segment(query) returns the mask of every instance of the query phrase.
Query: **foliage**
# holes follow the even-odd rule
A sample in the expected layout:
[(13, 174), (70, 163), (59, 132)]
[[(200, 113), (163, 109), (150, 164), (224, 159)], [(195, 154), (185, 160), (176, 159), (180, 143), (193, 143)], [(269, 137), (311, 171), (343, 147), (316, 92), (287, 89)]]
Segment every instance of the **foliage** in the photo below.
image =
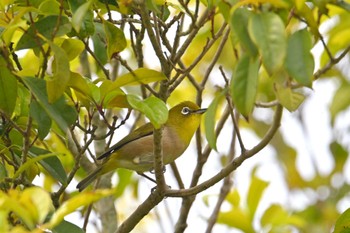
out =
[[(340, 139), (335, 132), (329, 149), (334, 165), (328, 174), (317, 173), (310, 179), (304, 178), (296, 164), (299, 148), (287, 144), (284, 134), (279, 131), (283, 111), (304, 113), (303, 105), (315, 83), (327, 80), (334, 81), (337, 85), (329, 110), (330, 118), (329, 127), (336, 129), (337, 119), (348, 109), (350, 97), (347, 69), (350, 46), (350, 1), (256, 0), (204, 0), (200, 1), (110, 0), (5, 0), (0, 3), (0, 232), (83, 232), (96, 221), (89, 216), (91, 211), (97, 213), (101, 222), (101, 232), (128, 232), (140, 225), (143, 218), (155, 214), (152, 210), (167, 197), (169, 201), (180, 199), (182, 203), (178, 214), (175, 209), (171, 214), (177, 220), (171, 231), (183, 232), (191, 221), (189, 211), (197, 207), (196, 197), (219, 182), (221, 189), (216, 193), (214, 206), (208, 201), (214, 197), (204, 196), (202, 200), (211, 211), (207, 218), (207, 233), (220, 226), (248, 232), (291, 232), (295, 230), (302, 232), (347, 232), (349, 224), (349, 206), (338, 208), (348, 194), (349, 183), (345, 181), (345, 164), (348, 160), (347, 132)], [(118, 169), (116, 189), (111, 188), (111, 176), (103, 176), (93, 189), (79, 193), (70, 187), (93, 169), (96, 158), (123, 132), (150, 120), (157, 130), (166, 122), (168, 115), (166, 104), (172, 105), (187, 99), (196, 100), (198, 105), (208, 105), (208, 110), (203, 123), (206, 141), (199, 130), (196, 137), (197, 162), (189, 162), (191, 156), (183, 158), (194, 167), (188, 175), (181, 175), (189, 170), (171, 164), (177, 186), (170, 189), (162, 181), (162, 168), (156, 169), (157, 188), (132, 211), (114, 207), (115, 199), (120, 203), (143, 199), (140, 181), (129, 171)], [(280, 168), (283, 181), (293, 199), (295, 193), (313, 194), (314, 199), (300, 208), (273, 202), (263, 210), (259, 208), (271, 183), (260, 178), (256, 167), (251, 174), (249, 187), (246, 196), (232, 182), (235, 171), (247, 160), (253, 160), (267, 145), (276, 151), (275, 162)], [(73, 225), (69, 213), (84, 213), (84, 226)], [(253, 132), (259, 139), (252, 145), (245, 136), (245, 131)], [(116, 209), (128, 217), (118, 224)], [(207, 167), (214, 159), (217, 166), (214, 173)], [(227, 131), (233, 125), (233, 130), (222, 140), (222, 133)], [(260, 112), (269, 117), (268, 121), (261, 120)], [(167, 216), (162, 214), (158, 222), (162, 224)], [(315, 50), (321, 51), (321, 55), (313, 56)], [(298, 124), (305, 126), (301, 116)], [(42, 184), (35, 179), (40, 175)], [(169, 183), (168, 171), (165, 182)]]

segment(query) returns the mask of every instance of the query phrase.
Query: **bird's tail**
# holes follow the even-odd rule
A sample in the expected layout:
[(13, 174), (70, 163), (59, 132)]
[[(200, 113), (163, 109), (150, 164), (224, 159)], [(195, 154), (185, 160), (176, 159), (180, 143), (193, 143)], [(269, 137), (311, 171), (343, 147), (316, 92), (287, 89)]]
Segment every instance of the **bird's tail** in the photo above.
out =
[(81, 181), (80, 181), (76, 187), (80, 192), (82, 191), (95, 180), (100, 173), (101, 173), (102, 167), (99, 167), (94, 170), (94, 171)]

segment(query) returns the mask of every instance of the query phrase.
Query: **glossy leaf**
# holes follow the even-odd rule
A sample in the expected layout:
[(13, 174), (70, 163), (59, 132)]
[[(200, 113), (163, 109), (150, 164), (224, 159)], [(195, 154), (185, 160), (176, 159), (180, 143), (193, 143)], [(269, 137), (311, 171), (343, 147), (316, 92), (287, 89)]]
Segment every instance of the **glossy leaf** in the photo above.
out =
[(284, 87), (277, 85), (276, 86), (276, 91), (277, 97), (280, 103), (287, 109), (291, 112), (292, 112), (298, 109), (298, 108), (301, 104), (304, 101), (305, 97), (303, 94), (296, 92), (295, 92), (289, 87)]
[(107, 108), (117, 107), (122, 108), (130, 107), (130, 106), (127, 102), (125, 93), (119, 88), (115, 86), (113, 81), (109, 80), (104, 80), (100, 86), (100, 93), (102, 105)]
[(35, 158), (29, 159), (23, 164), (20, 166), (18, 170), (16, 170), (15, 175), (14, 173), (13, 178), (17, 178), (24, 172), (28, 173), (29, 170), (31, 174), (32, 172), (30, 171), (33, 166), (34, 165), (41, 160), (42, 160), (49, 157), (54, 156), (57, 154), (49, 153), (47, 154), (41, 155)]
[[(93, 99), (93, 95), (91, 90), (91, 86), (95, 84), (90, 83), (89, 79), (82, 77), (79, 73), (75, 73), (71, 72), (70, 74), (70, 78), (68, 81), (67, 86), (84, 95), (85, 97)], [(96, 87), (97, 89), (97, 86)]]
[(107, 21), (104, 21), (103, 23), (106, 36), (107, 44), (107, 50), (108, 58), (110, 59), (120, 52), (125, 49), (126, 45), (126, 39), (123, 31), (117, 27), (113, 24)]
[[(93, 43), (93, 47), (96, 58), (100, 63), (104, 65), (105, 64), (108, 62), (108, 57), (106, 49), (106, 37), (103, 25), (95, 23), (95, 33), (93, 34), (91, 38)], [(98, 70), (102, 68), (98, 65), (95, 66)]]
[(160, 128), (162, 124), (166, 123), (166, 122), (168, 118), (168, 110), (164, 102), (161, 100), (153, 96), (148, 97), (147, 99), (143, 100), (138, 97), (134, 95), (127, 95), (127, 100), (130, 105), (132, 108), (141, 112), (148, 118), (156, 129)]
[(65, 91), (70, 77), (70, 68), (69, 61), (67, 55), (62, 48), (58, 47), (58, 46), (51, 42), (49, 42), (51, 48), (54, 54), (54, 59), (53, 76), (48, 80), (47, 81), (46, 86), (48, 95), (48, 99), (49, 103), (53, 103), (61, 97)]
[(73, 89), (78, 100), (82, 106), (86, 107), (90, 107), (94, 104), (95, 104), (100, 100), (99, 87), (90, 81), (90, 79), (82, 77), (79, 73), (70, 72), (70, 78), (67, 84), (67, 86)]
[(42, 167), (54, 178), (62, 184), (65, 185), (67, 184), (67, 175), (63, 166), (60, 160), (58, 159), (57, 154), (54, 154), (49, 151), (36, 147), (32, 147), (29, 152), (30, 152), (30, 157), (39, 162)]
[(77, 117), (77, 113), (75, 109), (67, 104), (63, 96), (60, 97), (57, 101), (52, 104), (48, 103), (48, 96), (46, 90), (46, 81), (37, 78), (27, 77), (21, 78), (25, 84), (30, 90), (33, 94), (39, 103), (47, 113), (50, 117), (50, 118), (56, 122), (60, 129), (64, 132), (74, 123)]
[(63, 44), (62, 42), (61, 48), (63, 49), (67, 56), (70, 62), (72, 60), (81, 54), (81, 52), (85, 49), (85, 45), (80, 40), (72, 39), (64, 39)]
[(205, 132), (206, 138), (210, 147), (215, 150), (217, 150), (216, 141), (217, 140), (215, 132), (215, 121), (218, 108), (220, 103), (227, 93), (227, 90), (223, 90), (215, 96), (214, 100), (212, 102), (209, 106), (206, 112), (204, 120), (205, 128)]
[[(93, 25), (93, 15), (91, 9), (90, 11), (90, 7), (93, 2), (93, 0), (86, 1), (76, 1), (70, 0), (69, 2), (74, 13), (73, 12), (72, 21), (72, 25), (76, 32), (80, 33), (81, 29), (85, 31), (85, 30)], [(92, 32), (89, 30), (88, 30), (88, 31)]]
[(244, 116), (248, 118), (252, 111), (253, 110), (256, 97), (258, 82), (259, 60), (256, 58), (252, 58), (248, 55), (244, 55), (239, 60), (235, 69), (231, 82), (231, 94), (234, 103), (239, 112)]
[[(72, 12), (72, 21), (74, 16), (74, 23), (72, 22), (74, 25), (73, 29), (68, 35), (69, 37), (73, 37), (77, 36), (80, 38), (85, 38), (90, 36), (94, 34), (95, 31), (94, 16), (93, 10), (91, 6), (94, 0), (68, 0), (69, 7), (71, 12)], [(80, 21), (80, 25), (78, 25), (79, 23)]]
[(73, 233), (85, 233), (85, 231), (81, 229), (81, 228), (74, 224), (64, 220), (54, 228), (52, 229), (52, 233), (68, 233), (66, 232)]
[[(20, 50), (22, 49), (39, 47), (46, 42), (35, 33), (37, 32), (42, 36), (48, 39), (52, 39), (52, 36), (54, 32), (56, 37), (64, 35), (71, 31), (71, 25), (68, 18), (64, 16), (51, 15), (41, 19), (28, 28), (26, 33), (23, 34), (16, 46), (16, 50)], [(56, 29), (58, 22), (59, 24), (57, 30)]]
[(286, 39), (285, 28), (283, 22), (280, 17), (276, 14), (271, 12), (266, 12), (262, 13), (254, 14), (249, 19), (248, 27), (248, 31), (251, 38), (258, 48), (259, 52), (262, 57), (262, 62), (269, 75), (271, 75), (278, 71), (282, 66), (285, 58), (286, 52)]
[(49, 228), (52, 228), (57, 226), (63, 221), (65, 216), (77, 210), (79, 207), (86, 206), (101, 199), (102, 198), (112, 195), (114, 191), (112, 190), (97, 190), (93, 192), (86, 192), (80, 193), (71, 198), (63, 203), (57, 210), (53, 215), (49, 223)]
[(38, 125), (38, 134), (39, 138), (43, 140), (48, 134), (50, 131), (52, 121), (46, 112), (41, 106), (35, 99), (33, 99), (30, 105), (30, 114)]
[[(2, 24), (1, 26), (2, 26), (0, 30), (1, 38), (6, 45), (8, 46), (13, 40), (14, 33), (17, 31), (19, 26), (21, 25), (26, 26), (26, 21), (25, 23), (24, 16), (29, 12), (34, 12), (37, 10), (33, 7), (24, 7), (18, 10), (14, 16), (13, 17), (10, 22)], [(0, 1), (0, 6), (1, 4), (4, 1)], [(5, 11), (5, 6), (3, 12), (7, 11), (6, 10)]]
[(312, 49), (312, 45), (311, 36), (307, 30), (308, 29), (304, 29), (298, 31), (291, 35), (291, 36), (288, 40), (287, 53), (285, 65), (287, 71), (291, 77), (301, 84), (305, 86), (311, 87), (314, 69), (314, 59), (310, 51)]
[(299, 4), (298, 14), (304, 18), (307, 22), (311, 32), (315, 38), (318, 38), (319, 36), (318, 25), (319, 27), (319, 22), (317, 22), (317, 17), (314, 13), (313, 9), (305, 2), (303, 4), (301, 3)]
[(42, 1), (38, 8), (41, 13), (47, 15), (59, 15), (60, 13), (60, 5), (57, 1), (53, 0), (46, 0)]
[(135, 85), (146, 84), (158, 81), (166, 80), (166, 76), (162, 73), (155, 70), (144, 68), (139, 68), (131, 72), (118, 77), (117, 78), (114, 83), (114, 87), (120, 87), (128, 85)]
[(0, 64), (0, 110), (7, 114), (9, 116), (11, 116), (14, 110), (16, 105), (17, 95), (17, 90), (18, 86), (17, 81), (15, 77), (5, 65), (6, 64), (2, 64), (1, 66)]
[(333, 233), (349, 233), (350, 231), (350, 208), (349, 208), (343, 212), (337, 220), (334, 227)]
[(252, 56), (256, 56), (258, 53), (257, 47), (256, 46), (253, 42), (248, 32), (248, 21), (251, 16), (253, 13), (245, 8), (238, 8), (233, 12), (231, 17), (230, 26), (233, 31), (238, 39), (244, 50)]

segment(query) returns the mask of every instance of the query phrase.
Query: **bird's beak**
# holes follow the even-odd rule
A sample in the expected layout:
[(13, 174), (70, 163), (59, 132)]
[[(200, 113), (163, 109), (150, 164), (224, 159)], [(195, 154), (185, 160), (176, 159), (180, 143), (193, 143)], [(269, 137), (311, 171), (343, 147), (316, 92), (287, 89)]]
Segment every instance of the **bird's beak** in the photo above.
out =
[(191, 113), (201, 114), (205, 113), (207, 110), (207, 108), (204, 108), (202, 109), (195, 110)]

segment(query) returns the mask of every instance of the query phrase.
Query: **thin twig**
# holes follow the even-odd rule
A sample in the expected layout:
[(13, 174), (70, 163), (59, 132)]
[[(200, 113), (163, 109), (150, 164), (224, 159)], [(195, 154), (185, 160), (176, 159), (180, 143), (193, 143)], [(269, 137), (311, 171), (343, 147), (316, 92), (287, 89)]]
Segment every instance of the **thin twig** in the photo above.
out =
[(282, 105), (278, 105), (276, 109), (274, 119), (272, 124), (269, 130), (258, 144), (251, 149), (246, 151), (238, 157), (233, 160), (230, 164), (226, 166), (214, 176), (198, 185), (197, 186), (182, 190), (167, 190), (165, 196), (170, 197), (186, 197), (195, 195), (211, 187), (220, 181), (225, 177), (235, 170), (246, 160), (251, 157), (255, 155), (268, 145), (271, 140), (277, 131), (280, 125), (283, 109)]
[[(192, 196), (182, 196), (186, 198), (183, 199), (180, 211), (179, 217), (175, 226), (175, 228), (174, 232), (177, 233), (183, 232), (187, 226), (186, 220), (187, 221), (190, 209), (195, 199), (195, 195), (190, 195)], [(202, 174), (202, 169), (208, 158), (210, 153), (211, 153), (212, 149), (207, 145), (202, 154), (198, 158), (197, 164), (193, 173), (192, 180), (191, 179), (190, 189), (194, 187), (198, 184), (199, 179)], [(216, 127), (215, 133), (217, 137), (220, 133), (226, 121), (229, 116), (229, 110), (227, 107), (220, 119)], [(186, 190), (188, 189), (183, 189)]]
[[(232, 172), (231, 174), (227, 176), (223, 179), (223, 183), (221, 188), (219, 194), (217, 201), (212, 213), (207, 222), (208, 222), (208, 227), (207, 225), (206, 233), (210, 233), (217, 222), (217, 219), (222, 205), (226, 199), (227, 196), (230, 192), (230, 190), (233, 184), (232, 177)], [(231, 144), (229, 153), (227, 157), (227, 162), (226, 164), (230, 163), (234, 158), (235, 156), (236, 143), (237, 133), (235, 129), (233, 129), (233, 136), (231, 140)], [(237, 114), (235, 118), (238, 118)]]

